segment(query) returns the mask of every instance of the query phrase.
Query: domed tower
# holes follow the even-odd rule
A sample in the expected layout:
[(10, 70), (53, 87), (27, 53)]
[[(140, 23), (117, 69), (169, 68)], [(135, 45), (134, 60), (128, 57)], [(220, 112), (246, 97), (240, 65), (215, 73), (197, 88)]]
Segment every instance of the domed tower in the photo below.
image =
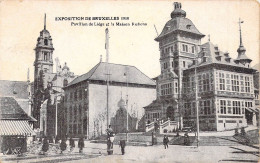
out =
[(48, 85), (47, 79), (49, 74), (53, 73), (53, 59), (52, 54), (53, 56), (54, 47), (53, 49), (52, 39), (49, 32), (46, 28), (46, 15), (45, 13), (44, 20), (44, 29), (40, 32), (40, 36), (38, 37), (36, 46), (35, 51), (34, 72), (34, 94), (33, 111), (33, 115), (37, 120), (34, 125), (34, 128), (39, 128), (40, 126), (40, 108), (42, 103), (44, 99), (43, 91), (47, 88), (47, 83)]
[(46, 28), (46, 15), (45, 13), (44, 24), (44, 28), (40, 33), (40, 35), (37, 40), (36, 48), (34, 49), (35, 51), (35, 59), (34, 63), (35, 69), (35, 76), (36, 78), (40, 71), (41, 70), (43, 70), (44, 73), (52, 73), (53, 71), (53, 57), (52, 57), (54, 49), (53, 47), (52, 40), (51, 36), (49, 32)]
[(196, 55), (199, 51), (199, 47), (201, 44), (201, 40), (205, 35), (199, 32), (199, 31), (190, 19), (186, 18), (186, 12), (182, 9), (182, 5), (178, 2), (174, 2), (174, 9), (170, 15), (171, 19), (166, 23), (162, 31), (155, 41), (159, 42), (161, 73), (157, 80), (158, 85), (157, 86), (158, 98), (164, 101), (170, 101), (164, 105), (163, 111), (164, 118), (169, 118), (173, 120), (177, 120), (179, 110), (181, 103), (180, 99), (181, 95), (182, 85), (182, 75), (183, 70), (187, 69), (194, 59)]

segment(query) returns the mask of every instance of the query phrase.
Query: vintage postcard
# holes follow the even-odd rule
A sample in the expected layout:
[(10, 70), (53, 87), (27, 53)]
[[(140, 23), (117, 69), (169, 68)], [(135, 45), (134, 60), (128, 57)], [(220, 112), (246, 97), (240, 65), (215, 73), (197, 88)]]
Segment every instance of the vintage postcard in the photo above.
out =
[(0, 0), (0, 153), (0, 162), (148, 162), (259, 162), (259, 114), (260, 110), (259, 95), (259, 26), (260, 14), (258, 1), (227, 0), (219, 1), (200, 0), (168, 1), (88, 1), (78, 0), (70, 1), (48, 0), (34, 1), (22, 0), (16, 1)]

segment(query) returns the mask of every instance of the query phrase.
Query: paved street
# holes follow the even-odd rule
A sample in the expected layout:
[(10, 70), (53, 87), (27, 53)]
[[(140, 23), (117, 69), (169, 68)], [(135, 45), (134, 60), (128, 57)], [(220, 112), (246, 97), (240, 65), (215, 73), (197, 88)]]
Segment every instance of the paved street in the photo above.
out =
[[(164, 149), (163, 145), (157, 146), (126, 146), (126, 155), (121, 155), (120, 149), (118, 145), (114, 145), (114, 154), (109, 156), (106, 153), (106, 144), (97, 144), (86, 142), (86, 148), (84, 148), (84, 154), (79, 154), (77, 148), (70, 154), (66, 154), (50, 155), (44, 156), (40, 155), (32, 157), (19, 157), (19, 162), (74, 162), (89, 162), (100, 163), (109, 161), (110, 162), (124, 162), (124, 163), (137, 161), (140, 162), (203, 162), (207, 163), (212, 162), (257, 162), (259, 155), (258, 149), (246, 146), (202, 146), (198, 148), (195, 147), (185, 146), (170, 145), (168, 149)], [(17, 157), (5, 157), (3, 162), (18, 162)]]

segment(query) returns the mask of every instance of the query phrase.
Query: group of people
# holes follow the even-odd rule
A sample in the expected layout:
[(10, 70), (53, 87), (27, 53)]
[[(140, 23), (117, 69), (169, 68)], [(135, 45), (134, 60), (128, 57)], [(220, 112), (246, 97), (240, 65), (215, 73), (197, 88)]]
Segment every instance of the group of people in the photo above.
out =
[[(61, 141), (61, 142), (57, 139), (55, 139), (55, 144), (59, 144), (59, 148), (62, 154), (67, 148), (67, 142), (66, 144), (67, 139), (65, 138), (64, 137)], [(44, 155), (49, 149), (49, 145), (50, 141), (46, 138), (44, 138), (43, 140), (42, 151)], [(82, 153), (84, 146), (84, 139), (82, 136), (78, 141), (79, 154), (80, 153)], [(74, 150), (75, 146), (75, 142), (73, 138), (71, 137), (69, 140), (70, 152), (72, 152)]]

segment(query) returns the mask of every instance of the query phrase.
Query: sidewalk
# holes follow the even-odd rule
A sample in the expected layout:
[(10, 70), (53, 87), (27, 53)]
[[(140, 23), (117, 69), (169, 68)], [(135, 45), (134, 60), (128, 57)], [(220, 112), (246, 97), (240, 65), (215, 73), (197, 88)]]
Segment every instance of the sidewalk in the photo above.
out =
[[(219, 132), (215, 131), (200, 131), (199, 136), (234, 136), (235, 132), (235, 130), (229, 130), (227, 131), (217, 131)], [(252, 125), (248, 126), (245, 128), (245, 132), (246, 131), (257, 129), (257, 127), (255, 126), (250, 126)], [(191, 132), (190, 131), (189, 136), (195, 136), (195, 132)], [(168, 135), (176, 135), (176, 133), (165, 133)], [(183, 132), (178, 133), (182, 136), (184, 136), (185, 133)], [(240, 133), (240, 130), (239, 131)]]

